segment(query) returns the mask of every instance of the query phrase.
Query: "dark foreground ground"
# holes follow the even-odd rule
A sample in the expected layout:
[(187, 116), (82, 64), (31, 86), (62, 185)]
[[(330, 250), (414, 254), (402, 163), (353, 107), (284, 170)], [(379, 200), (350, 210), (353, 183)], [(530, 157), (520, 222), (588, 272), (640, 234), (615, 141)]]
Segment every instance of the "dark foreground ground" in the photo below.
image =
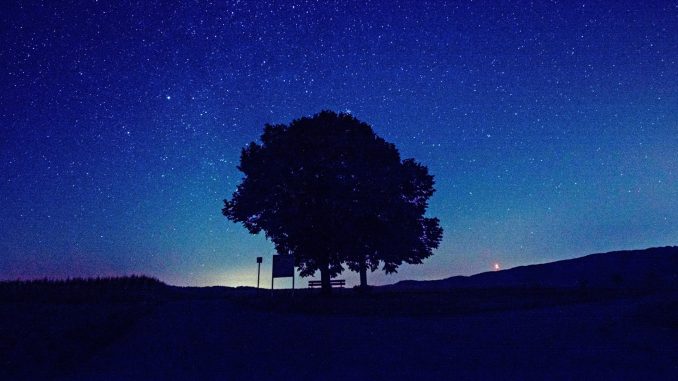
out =
[(151, 380), (346, 380), (553, 379), (678, 380), (678, 294), (675, 289), (648, 290), (480, 289), (437, 292), (374, 291), (366, 296), (349, 290), (327, 299), (308, 292), (268, 294), (239, 289), (191, 289), (159, 288), (135, 298), (112, 297), (102, 303), (89, 300), (0, 302), (0, 379)]

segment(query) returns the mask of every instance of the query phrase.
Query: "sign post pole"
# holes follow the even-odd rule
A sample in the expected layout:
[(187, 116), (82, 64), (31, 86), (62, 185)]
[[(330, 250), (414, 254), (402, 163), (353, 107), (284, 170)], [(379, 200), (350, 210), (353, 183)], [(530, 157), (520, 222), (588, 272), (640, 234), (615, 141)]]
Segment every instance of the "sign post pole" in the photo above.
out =
[(259, 289), (260, 285), (260, 272), (261, 264), (263, 260), (263, 258), (261, 257), (257, 257), (258, 270), (257, 273), (257, 289)]

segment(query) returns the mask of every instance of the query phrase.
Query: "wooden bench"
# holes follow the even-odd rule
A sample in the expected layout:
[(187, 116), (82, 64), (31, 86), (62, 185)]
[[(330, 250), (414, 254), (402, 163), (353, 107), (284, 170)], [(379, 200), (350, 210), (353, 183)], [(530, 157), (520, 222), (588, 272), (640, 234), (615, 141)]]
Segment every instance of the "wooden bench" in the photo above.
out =
[[(343, 288), (345, 285), (346, 281), (343, 279), (337, 279), (335, 280), (330, 280), (330, 286), (333, 287), (337, 286)], [(312, 280), (308, 281), (308, 287), (310, 288), (321, 287), (322, 285), (322, 281), (320, 280)]]

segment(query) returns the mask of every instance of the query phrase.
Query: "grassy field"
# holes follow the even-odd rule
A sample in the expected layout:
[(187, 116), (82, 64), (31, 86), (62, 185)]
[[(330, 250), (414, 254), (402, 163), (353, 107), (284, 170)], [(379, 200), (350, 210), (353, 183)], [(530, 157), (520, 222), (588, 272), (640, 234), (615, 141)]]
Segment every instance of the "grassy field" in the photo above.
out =
[(130, 329), (135, 322), (155, 309), (163, 300), (167, 300), (167, 286), (154, 279), (145, 277), (87, 279), (17, 281), (0, 283), (0, 379), (27, 378), (31, 379), (44, 378), (67, 374), (93, 353), (110, 344)]
[(668, 290), (640, 289), (584, 289), (544, 288), (534, 287), (532, 288), (480, 288), (425, 291), (421, 290), (411, 291), (373, 289), (371, 292), (363, 293), (353, 289), (345, 290), (336, 290), (332, 296), (328, 297), (321, 295), (315, 290), (297, 290), (294, 294), (289, 290), (278, 291), (272, 298), (269, 290), (263, 291), (260, 296), (231, 294), (231, 299), (239, 305), (261, 311), (271, 311), (281, 313), (298, 313), (311, 315), (358, 316), (454, 316), (471, 314), (532, 309), (579, 304), (588, 304), (616, 300), (637, 300), (649, 295), (661, 294), (669, 298), (673, 293)]
[(517, 288), (457, 289), (442, 291), (407, 291), (376, 288), (365, 294), (352, 289), (340, 290), (327, 299), (316, 290), (279, 290), (273, 295), (267, 290), (220, 288), (175, 288), (147, 278), (62, 282), (0, 283), (0, 379), (275, 379), (446, 379), (453, 378), (554, 379), (627, 378), (674, 379), (678, 372), (674, 354), (678, 352), (678, 293), (673, 289), (591, 289)]

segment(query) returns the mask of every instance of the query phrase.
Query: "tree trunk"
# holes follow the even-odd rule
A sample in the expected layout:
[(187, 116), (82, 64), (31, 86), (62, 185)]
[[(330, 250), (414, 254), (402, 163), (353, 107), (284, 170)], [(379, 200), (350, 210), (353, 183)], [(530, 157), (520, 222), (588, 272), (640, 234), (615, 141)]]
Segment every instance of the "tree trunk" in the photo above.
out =
[(364, 289), (368, 287), (367, 280), (367, 267), (365, 263), (363, 263), (360, 268), (360, 287)]
[(327, 295), (331, 294), (332, 288), (330, 282), (331, 277), (330, 276), (329, 268), (326, 265), (325, 267), (320, 269), (321, 277), (321, 293)]

